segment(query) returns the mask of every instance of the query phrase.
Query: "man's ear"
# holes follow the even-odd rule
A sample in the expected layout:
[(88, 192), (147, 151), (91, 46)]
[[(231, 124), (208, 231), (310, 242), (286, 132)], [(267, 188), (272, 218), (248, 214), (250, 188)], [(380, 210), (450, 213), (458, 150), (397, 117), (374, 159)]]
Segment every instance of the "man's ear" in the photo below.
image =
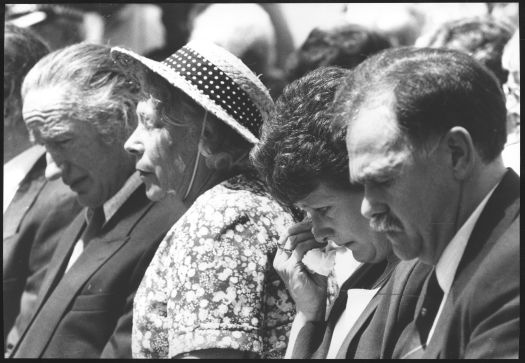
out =
[(450, 166), (452, 167), (454, 175), (458, 180), (464, 180), (472, 173), (477, 155), (470, 133), (464, 127), (455, 126), (449, 130), (445, 136), (445, 143), (449, 152), (450, 158)]

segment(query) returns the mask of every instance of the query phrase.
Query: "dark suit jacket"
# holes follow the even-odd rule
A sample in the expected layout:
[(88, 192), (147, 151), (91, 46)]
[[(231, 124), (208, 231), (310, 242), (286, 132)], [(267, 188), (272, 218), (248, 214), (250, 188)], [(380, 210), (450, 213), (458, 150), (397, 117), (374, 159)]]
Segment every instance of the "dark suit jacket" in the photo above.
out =
[[(520, 179), (513, 171), (509, 169), (485, 206), (472, 232), (455, 276), (454, 281), (432, 337), (422, 357), (427, 358), (517, 358), (519, 350), (520, 282), (520, 254), (519, 231), (520, 197)], [(421, 278), (412, 274), (407, 275), (406, 284), (412, 287), (422, 284)], [(406, 341), (400, 338), (393, 353), (393, 358), (399, 358)], [(418, 311), (418, 307), (411, 307), (413, 318)], [(391, 328), (399, 330), (399, 326)], [(418, 301), (417, 306), (422, 302)]]
[(133, 299), (137, 288), (150, 261), (165, 234), (186, 209), (182, 203), (171, 197), (156, 203), (148, 200), (145, 195), (145, 189), (142, 184), (106, 224), (98, 236), (92, 239), (78, 259), (66, 274), (63, 273), (74, 245), (82, 231), (85, 222), (83, 214), (79, 215), (64, 233), (54, 255), (42, 286), (37, 311), (10, 357), (51, 358), (131, 358), (131, 338)]
[[(79, 212), (81, 208), (77, 202), (75, 194), (60, 180), (47, 182), (44, 176), (46, 164), (43, 154), (24, 179), (3, 216), (3, 308), (4, 348), (6, 343), (6, 336), (14, 325), (16, 331), (23, 331), (34, 309), (39, 289), (45, 274), (49, 262), (62, 232)], [(14, 331), (14, 337), (19, 335)], [(9, 178), (8, 174), (3, 178)]]
[[(387, 282), (382, 286), (363, 311), (348, 333), (338, 353), (335, 358), (351, 358), (376, 359), (381, 358), (391, 353), (398, 336), (395, 331), (389, 328), (396, 322), (403, 321), (408, 324), (412, 318), (412, 314), (406, 314), (404, 310), (400, 311), (389, 311), (390, 306), (386, 305), (380, 306), (379, 302), (383, 299), (393, 299), (401, 306), (406, 304), (414, 305), (419, 295), (419, 286), (415, 286), (416, 290), (406, 289), (406, 285), (399, 283), (406, 280), (406, 275), (412, 272), (414, 268), (418, 269), (418, 276), (425, 276), (430, 269), (427, 265), (417, 266), (413, 263), (399, 262)], [(334, 329), (329, 324), (308, 322), (301, 330), (296, 340), (292, 358), (305, 359), (303, 358), (320, 359), (326, 358)], [(352, 278), (360, 287), (371, 288), (378, 276), (378, 268), (384, 271), (384, 266), (380, 267), (379, 264), (366, 264), (352, 275), (343, 286), (348, 284)], [(367, 280), (363, 287), (363, 281), (357, 281), (355, 278)], [(376, 314), (381, 315), (381, 319), (373, 319)], [(356, 288), (354, 283), (346, 288)], [(329, 321), (333, 318), (330, 316)]]

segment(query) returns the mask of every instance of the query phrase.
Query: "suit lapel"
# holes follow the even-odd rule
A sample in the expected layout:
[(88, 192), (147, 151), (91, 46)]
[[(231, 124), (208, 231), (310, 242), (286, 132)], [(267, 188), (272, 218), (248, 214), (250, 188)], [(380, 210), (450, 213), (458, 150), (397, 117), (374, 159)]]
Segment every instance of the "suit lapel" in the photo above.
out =
[[(26, 339), (34, 343), (25, 345), (23, 355), (34, 357), (40, 356), (50, 340), (62, 317), (66, 312), (72, 301), (78, 294), (85, 284), (102, 265), (107, 261), (128, 241), (130, 232), (154, 204), (146, 199), (143, 187), (137, 189), (111, 220), (102, 229), (100, 237), (94, 237), (83, 252), (62, 278), (62, 272), (68, 261), (68, 257), (81, 232), (84, 225), (84, 213), (81, 213), (73, 223), (71, 230), (65, 237), (69, 237), (70, 241), (63, 241), (66, 248), (55, 254), (53, 259), (54, 265), (47, 275), (41, 291), (46, 291), (39, 303), (37, 312), (19, 342)], [(143, 208), (145, 203), (151, 203), (147, 208)], [(17, 353), (16, 347), (13, 353)], [(29, 329), (34, 324), (34, 328)]]
[(74, 245), (83, 228), (85, 222), (83, 215), (85, 214), (81, 212), (73, 221), (69, 227), (67, 228), (58, 244), (52, 257), (49, 263), (49, 266), (41, 286), (37, 303), (35, 304), (36, 308), (29, 324), (21, 335), (19, 340), (13, 351), (13, 355), (15, 353), (20, 343), (25, 337), (27, 333), (30, 329), (35, 319), (38, 315), (42, 307), (51, 293), (54, 286), (61, 276), (61, 273), (67, 263), (67, 257), (71, 252)]
[[(488, 201), (477, 222), (469, 238), (465, 252), (458, 267), (452, 286), (434, 331), (438, 332), (446, 327), (449, 316), (454, 307), (459, 296), (469, 282), (471, 277), (478, 268), (482, 268), (482, 264), (476, 262), (481, 260), (492, 249), (494, 244), (498, 242), (519, 215), (520, 211), (520, 180), (513, 170), (509, 169)], [(439, 334), (434, 335), (425, 353), (424, 358), (438, 358), (444, 345)]]
[[(18, 232), (18, 229), (22, 221), (39, 194), (46, 184), (46, 181), (44, 175), (34, 175), (35, 173), (31, 172), (22, 183), (16, 192), (11, 202), (4, 215), (4, 221), (3, 238), (5, 239), (13, 235)], [(38, 162), (37, 166), (40, 166)]]
[(352, 344), (352, 342), (360, 330), (365, 322), (370, 318), (377, 308), (378, 304), (380, 300), (380, 293), (376, 294), (365, 308), (351, 328), (341, 346), (335, 358), (338, 359), (346, 359), (348, 347)]

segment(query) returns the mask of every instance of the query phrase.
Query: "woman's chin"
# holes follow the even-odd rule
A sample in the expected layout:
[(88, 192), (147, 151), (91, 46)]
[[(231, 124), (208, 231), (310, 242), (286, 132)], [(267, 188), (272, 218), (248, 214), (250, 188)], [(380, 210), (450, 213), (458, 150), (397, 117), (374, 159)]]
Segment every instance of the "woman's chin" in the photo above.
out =
[(146, 194), (147, 198), (153, 201), (159, 201), (163, 199), (167, 196), (168, 192), (165, 191), (159, 187), (155, 185), (150, 185), (152, 186), (147, 186), (146, 190)]

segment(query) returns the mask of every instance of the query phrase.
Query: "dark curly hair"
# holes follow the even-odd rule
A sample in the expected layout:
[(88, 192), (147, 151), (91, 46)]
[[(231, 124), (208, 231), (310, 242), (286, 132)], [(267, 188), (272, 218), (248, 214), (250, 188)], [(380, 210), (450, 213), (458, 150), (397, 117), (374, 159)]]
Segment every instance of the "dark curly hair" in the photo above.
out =
[(309, 72), (319, 67), (326, 66), (336, 66), (348, 69), (353, 68), (369, 56), (392, 46), (391, 42), (386, 36), (356, 24), (342, 24), (329, 29), (314, 28), (310, 33), (300, 48), (290, 55), (286, 62), (285, 71), (288, 82), (293, 81), (303, 76)]
[(512, 29), (504, 23), (490, 17), (476, 17), (456, 20), (445, 23), (438, 28), (434, 33), (429, 36), (426, 42), (421, 42), (419, 46), (427, 46), (433, 48), (444, 48), (462, 51), (470, 55), (485, 66), (495, 74), (501, 84), (505, 83), (507, 79), (508, 73), (502, 66), (501, 61), (504, 47), (510, 39), (512, 35)]
[(337, 67), (322, 67), (289, 84), (278, 99), (272, 116), (262, 126), (260, 143), (251, 151), (251, 160), (262, 179), (266, 182), (269, 191), (276, 199), (285, 204), (291, 205), (306, 197), (323, 182), (340, 189), (360, 188), (349, 183), (348, 160), (345, 140), (346, 134), (346, 127), (344, 123), (335, 122), (331, 116), (330, 108), (338, 88), (351, 71)]

